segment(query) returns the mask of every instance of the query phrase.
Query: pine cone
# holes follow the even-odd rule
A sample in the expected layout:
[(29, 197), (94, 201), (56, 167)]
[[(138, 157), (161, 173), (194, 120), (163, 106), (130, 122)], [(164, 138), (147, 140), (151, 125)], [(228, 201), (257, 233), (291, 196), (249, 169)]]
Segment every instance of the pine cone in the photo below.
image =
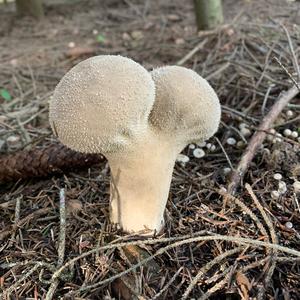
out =
[(84, 154), (74, 151), (59, 143), (48, 146), (44, 148), (37, 148), (27, 151), (22, 151), (12, 154), (0, 157), (0, 183), (2, 183), (33, 177), (43, 177), (55, 173), (62, 173), (74, 169), (91, 166), (104, 160), (103, 156), (95, 154)]

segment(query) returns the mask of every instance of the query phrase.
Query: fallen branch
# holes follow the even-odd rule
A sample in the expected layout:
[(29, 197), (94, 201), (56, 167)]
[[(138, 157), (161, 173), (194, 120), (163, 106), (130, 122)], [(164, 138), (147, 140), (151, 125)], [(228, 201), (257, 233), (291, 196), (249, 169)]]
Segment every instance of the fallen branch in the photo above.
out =
[(266, 132), (269, 130), (276, 119), (285, 107), (299, 92), (296, 86), (294, 86), (287, 91), (283, 93), (274, 104), (269, 112), (263, 119), (255, 134), (252, 137), (239, 163), (237, 167), (232, 174), (230, 182), (228, 186), (228, 191), (230, 194), (234, 194), (239, 186), (249, 166), (249, 165), (256, 153), (258, 148), (263, 142), (267, 134)]

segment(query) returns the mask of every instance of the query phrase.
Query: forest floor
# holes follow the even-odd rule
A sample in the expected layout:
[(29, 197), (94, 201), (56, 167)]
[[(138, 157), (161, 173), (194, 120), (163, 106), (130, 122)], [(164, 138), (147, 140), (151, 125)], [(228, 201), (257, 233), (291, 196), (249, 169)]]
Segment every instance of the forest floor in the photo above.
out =
[(13, 3), (0, 4), (0, 171), (7, 167), (1, 164), (1, 157), (36, 148), (41, 149), (55, 142), (48, 120), (48, 102), (56, 85), (65, 73), (78, 62), (93, 55), (108, 54), (119, 54), (133, 58), (149, 70), (167, 64), (178, 64), (193, 69), (209, 81), (216, 91), (222, 104), (222, 120), (218, 133), (202, 149), (207, 153), (201, 158), (194, 157), (191, 145), (182, 152), (191, 159), (185, 165), (176, 163), (165, 218), (165, 231), (160, 235), (148, 240), (124, 234), (108, 225), (109, 169), (106, 161), (86, 169), (40, 178), (29, 178), (0, 184), (0, 299), (161, 299), (300, 299), (300, 208), (299, 204), (300, 158), (300, 96), (293, 97), (271, 124), (266, 138), (257, 150), (236, 193), (232, 196), (229, 192), (232, 169), (236, 168), (263, 121), (284, 92), (293, 88), (293, 80), (299, 81), (300, 31), (300, 2), (281, 0), (224, 0), (225, 24), (216, 30), (196, 33), (192, 1), (148, 0), (60, 1), (45, 1), (45, 18), (38, 22), (30, 18), (15, 17)]

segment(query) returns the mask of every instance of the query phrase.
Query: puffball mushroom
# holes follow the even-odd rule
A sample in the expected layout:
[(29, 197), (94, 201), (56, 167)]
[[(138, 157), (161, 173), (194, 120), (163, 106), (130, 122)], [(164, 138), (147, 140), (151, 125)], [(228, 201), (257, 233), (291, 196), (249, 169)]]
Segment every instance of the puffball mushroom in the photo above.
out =
[(218, 98), (214, 91), (206, 81), (193, 71), (182, 67), (168, 66), (156, 69), (149, 73), (139, 64), (128, 58), (110, 55), (91, 57), (73, 67), (62, 79), (56, 88), (50, 104), (50, 121), (52, 128), (62, 143), (75, 150), (88, 153), (102, 153), (108, 160), (111, 172), (110, 205), (110, 218), (112, 223), (117, 223), (124, 231), (142, 234), (159, 232), (164, 225), (163, 216), (169, 192), (172, 174), (177, 155), (189, 143), (203, 141), (215, 133), (220, 122), (220, 106)]

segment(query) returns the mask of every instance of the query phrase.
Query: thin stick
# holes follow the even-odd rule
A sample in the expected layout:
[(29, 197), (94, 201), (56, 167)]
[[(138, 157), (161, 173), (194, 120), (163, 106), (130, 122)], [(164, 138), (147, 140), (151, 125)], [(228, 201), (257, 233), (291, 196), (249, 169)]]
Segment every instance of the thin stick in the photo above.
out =
[(266, 238), (269, 243), (269, 237), (267, 231), (264, 226), (260, 221), (256, 215), (240, 200), (237, 198), (231, 195), (227, 192), (221, 189), (220, 188), (217, 192), (225, 198), (224, 202), (226, 202), (226, 199), (228, 199), (232, 201), (239, 206), (240, 206), (241, 209), (250, 216), (255, 223), (258, 228), (261, 232)]
[(274, 61), (275, 59), (276, 61), (285, 72), (295, 85), (298, 89), (300, 92), (300, 87), (297, 82), (290, 73), (287, 69), (280, 61), (277, 57), (274, 57)]
[[(58, 256), (58, 260), (57, 267), (61, 267), (63, 263), (65, 254), (65, 247), (66, 227), (66, 221), (65, 200), (65, 191), (62, 187), (60, 190), (59, 196), (60, 202), (59, 201), (60, 207), (60, 228), (59, 239)], [(51, 281), (50, 279), (51, 284), (45, 298), (47, 300), (51, 300), (53, 297), (56, 289), (59, 283), (59, 279), (52, 276)]]
[(264, 98), (262, 107), (261, 108), (262, 115), (265, 115), (265, 111), (268, 98), (272, 88), (274, 85), (271, 85), (269, 86)]
[(223, 146), (219, 139), (216, 137), (213, 138), (216, 140), (225, 156), (226, 159), (232, 171), (233, 170), (234, 170), (233, 166), (230, 159)]
[(183, 267), (180, 267), (176, 272), (165, 286), (153, 297), (152, 296), (152, 300), (159, 299), (159, 298), (169, 287), (174, 281), (181, 271), (182, 271)]
[(77, 261), (83, 258), (103, 250), (114, 249), (120, 247), (125, 247), (129, 245), (136, 245), (138, 246), (155, 244), (159, 243), (163, 243), (181, 240), (190, 238), (193, 236), (196, 236), (201, 235), (207, 233), (207, 232), (208, 231), (204, 230), (195, 233), (191, 236), (190, 234), (179, 237), (164, 238), (156, 239), (141, 240), (133, 241), (126, 242), (114, 243), (115, 241), (114, 240), (111, 244), (95, 248), (80, 255), (72, 259), (64, 264), (60, 269), (55, 272), (57, 274), (53, 274), (57, 277), (60, 277), (62, 272), (68, 267), (72, 265)]
[(41, 266), (38, 264), (35, 265), (35, 266), (26, 272), (23, 276), (7, 289), (2, 293), (4, 294), (0, 294), (0, 299), (4, 299), (4, 296), (7, 296), (7, 299), (10, 299), (9, 296), (10, 293), (19, 286), (20, 283), (29, 277)]
[[(176, 242), (160, 249), (154, 254), (142, 260), (128, 269), (118, 274), (112, 276), (106, 279), (96, 283), (88, 286), (82, 287), (76, 291), (68, 293), (69, 296), (79, 292), (84, 292), (93, 289), (111, 282), (135, 270), (148, 262), (158, 256), (162, 254), (170, 249), (186, 244), (202, 241), (214, 241), (218, 240), (231, 242), (243, 245), (252, 246), (265, 247), (278, 250), (293, 255), (300, 257), (300, 251), (299, 251), (282, 246), (276, 244), (268, 243), (257, 240), (232, 236), (222, 235), (211, 233), (213, 235), (207, 236), (203, 236), (195, 237), (181, 241)], [(64, 267), (63, 266), (53, 274), (52, 278), (59, 277)], [(107, 249), (109, 245), (101, 247), (103, 249)], [(147, 240), (143, 243), (147, 244)], [(119, 244), (124, 244), (123, 242)]]
[(189, 52), (180, 60), (177, 63), (178, 66), (180, 66), (184, 64), (186, 62), (194, 55), (205, 46), (208, 40), (208, 38), (206, 38), (199, 43)]
[[(184, 240), (178, 241), (172, 244), (160, 249), (153, 255), (141, 261), (137, 264), (133, 265), (131, 268), (111, 277), (92, 285), (84, 287), (72, 293), (91, 289), (110, 282), (140, 267), (149, 261), (157, 256), (162, 254), (172, 248), (187, 244), (194, 242), (205, 241), (210, 241), (221, 240), (240, 244), (244, 245), (253, 246), (264, 247), (274, 249), (296, 256), (300, 259), (300, 251), (299, 251), (282, 246), (251, 239), (231, 236), (221, 235), (215, 235), (211, 233), (213, 235), (205, 236), (194, 236), (198, 234), (202, 234), (206, 231), (201, 231), (197, 233), (194, 233), (192, 237), (188, 238), (185, 236), (174, 238), (167, 238), (152, 240), (142, 240), (130, 242), (126, 242), (115, 244), (106, 245), (92, 250), (85, 253), (73, 259), (66, 263), (53, 273), (52, 280), (57, 279), (60, 277), (65, 268), (71, 265), (76, 261), (82, 258), (97, 252), (97, 251), (102, 250), (112, 249), (129, 245), (138, 245), (155, 244), (169, 241), (179, 239), (185, 238)], [(10, 291), (17, 286), (17, 283), (3, 292), (5, 293)], [(31, 274), (41, 265), (37, 263), (30, 273)], [(27, 277), (20, 279), (20, 282), (28, 277), (29, 275)]]
[[(20, 218), (21, 201), (23, 199), (23, 195), (22, 195), (18, 197), (17, 197), (16, 201), (15, 210), (15, 217), (14, 224), (17, 224), (19, 222)], [(13, 230), (10, 241), (9, 242), (9, 247), (11, 247), (14, 241), (16, 233), (17, 228), (16, 226), (15, 230)]]
[(227, 258), (227, 257), (237, 253), (243, 249), (243, 247), (237, 247), (233, 249), (225, 252), (218, 256), (214, 259), (201, 268), (195, 277), (194, 277), (185, 291), (181, 299), (183, 300), (187, 299), (188, 296), (195, 286), (200, 279), (204, 276), (206, 272), (212, 268), (215, 264), (220, 263), (223, 259)]
[(288, 104), (290, 100), (294, 98), (299, 92), (295, 85), (286, 92), (281, 95), (272, 107), (268, 114), (263, 118), (262, 122), (258, 128), (256, 132), (252, 137), (238, 165), (236, 169), (233, 173), (230, 182), (228, 186), (228, 190), (230, 194), (235, 194), (236, 190), (240, 184), (258, 148), (263, 142), (267, 134), (265, 133), (271, 126), (287, 104)]
[[(274, 244), (278, 244), (278, 238), (275, 232), (275, 230), (271, 220), (260, 203), (254, 192), (251, 187), (247, 182), (245, 186), (253, 200), (260, 212), (269, 229), (273, 245)], [(272, 276), (276, 266), (276, 261), (272, 256), (271, 258), (271, 265), (268, 270), (267, 274), (264, 281), (265, 281), (265, 287), (269, 288)], [(264, 299), (265, 295), (265, 289), (260, 289), (258, 295), (257, 299)], [(276, 258), (277, 251), (275, 250), (271, 250), (271, 255), (273, 251), (274, 253), (274, 257)]]
[(198, 299), (200, 300), (204, 300), (209, 299), (209, 297), (217, 291), (223, 288), (226, 284), (228, 281), (230, 273), (231, 275), (230, 268), (228, 271), (223, 273), (224, 276), (225, 274), (225, 278), (219, 282), (217, 283), (212, 287), (204, 294)]
[[(300, 82), (300, 70), (297, 58), (295, 54), (294, 48), (292, 42), (290, 35), (287, 29), (284, 25), (283, 23), (280, 23), (281, 26), (284, 30), (286, 34), (288, 41), (291, 53), (292, 54), (294, 67), (297, 73), (298, 77), (298, 81)], [(298, 88), (299, 90), (299, 87)]]
[(274, 227), (271, 220), (267, 214), (256, 196), (253, 191), (251, 187), (247, 182), (245, 185), (245, 186), (248, 192), (252, 198), (254, 202), (259, 210), (270, 231), (272, 242), (278, 244), (278, 238), (276, 235)]

